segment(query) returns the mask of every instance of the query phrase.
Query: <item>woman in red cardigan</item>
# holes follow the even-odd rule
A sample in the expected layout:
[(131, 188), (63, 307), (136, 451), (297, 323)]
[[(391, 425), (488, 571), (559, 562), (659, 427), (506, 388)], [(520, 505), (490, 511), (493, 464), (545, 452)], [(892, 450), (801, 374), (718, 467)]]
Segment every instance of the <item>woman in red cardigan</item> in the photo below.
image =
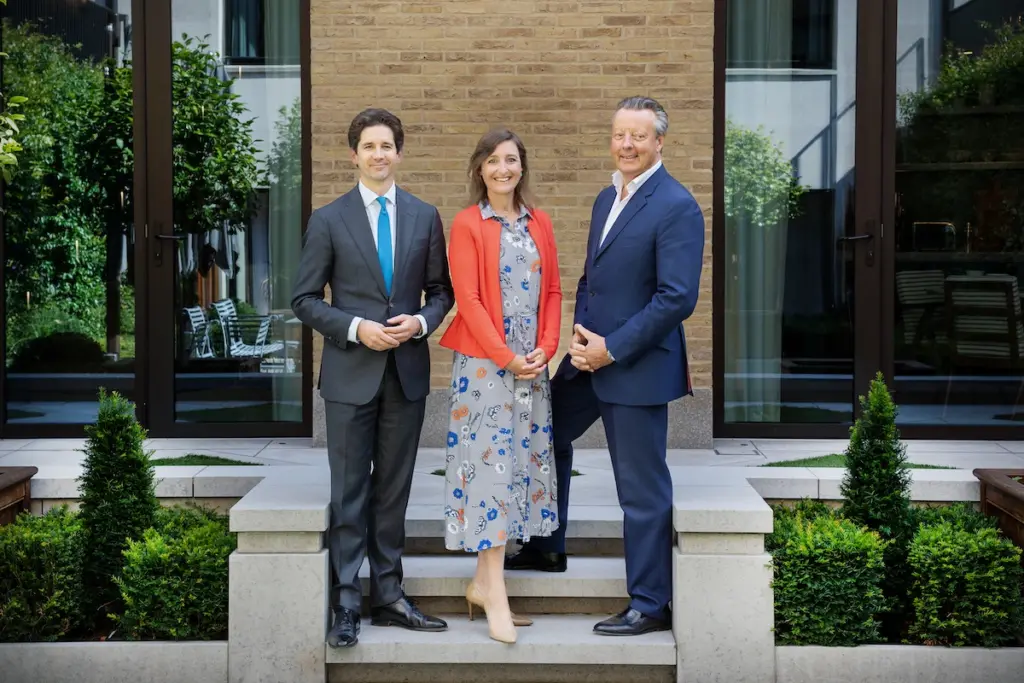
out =
[(550, 535), (558, 526), (548, 366), (558, 347), (562, 298), (555, 242), (550, 217), (529, 203), (527, 153), (517, 134), (501, 128), (482, 136), (468, 164), (473, 205), (460, 212), (450, 226), (449, 259), (457, 309), (456, 318), (441, 339), (441, 346), (455, 350), (450, 402), (450, 420), (446, 459), (446, 548), (477, 553), (477, 569), (466, 595), (471, 617), (474, 604), (485, 608), (491, 639), (514, 644), (517, 625), (530, 625), (530, 620), (511, 614), (503, 575), (504, 545), (511, 540)]

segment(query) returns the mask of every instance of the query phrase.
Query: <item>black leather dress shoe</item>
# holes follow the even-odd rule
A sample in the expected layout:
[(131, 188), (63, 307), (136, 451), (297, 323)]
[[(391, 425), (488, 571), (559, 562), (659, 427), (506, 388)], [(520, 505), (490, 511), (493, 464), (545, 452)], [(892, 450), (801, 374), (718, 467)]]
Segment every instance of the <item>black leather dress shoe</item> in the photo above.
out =
[(533, 570), (558, 573), (567, 571), (567, 557), (565, 553), (554, 553), (540, 552), (526, 546), (519, 552), (505, 558), (504, 565), (505, 570)]
[(596, 633), (607, 635), (618, 635), (623, 636), (638, 635), (651, 632), (672, 630), (670, 620), (652, 618), (632, 608), (628, 608), (618, 614), (595, 625), (594, 629)]
[(416, 631), (442, 631), (447, 629), (448, 625), (443, 619), (423, 614), (408, 597), (403, 597), (391, 604), (383, 607), (374, 608), (371, 612), (371, 623), (375, 626), (397, 626)]
[(328, 633), (327, 638), (328, 645), (332, 647), (350, 647), (356, 644), (360, 630), (360, 616), (356, 611), (345, 608), (335, 613), (333, 626)]

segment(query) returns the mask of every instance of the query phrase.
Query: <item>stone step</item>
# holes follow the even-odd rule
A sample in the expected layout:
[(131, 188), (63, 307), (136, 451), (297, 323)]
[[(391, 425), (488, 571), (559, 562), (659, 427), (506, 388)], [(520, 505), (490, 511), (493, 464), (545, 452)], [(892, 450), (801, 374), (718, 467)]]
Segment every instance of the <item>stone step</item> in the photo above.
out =
[[(594, 597), (623, 599), (627, 597), (624, 559), (618, 558), (587, 557), (570, 557), (566, 572), (558, 573), (535, 571), (509, 571), (505, 573), (506, 587), (510, 597), (550, 597), (561, 598)], [(452, 554), (448, 556), (408, 556), (403, 558), (404, 584), (407, 594), (415, 598), (434, 597), (463, 597), (475, 570), (476, 561), (475, 554)], [(365, 561), (359, 574), (366, 590), (369, 582), (369, 564)]]
[[(566, 573), (555, 573), (532, 571), (505, 572), (506, 584), (512, 610), (529, 615), (566, 614), (609, 615), (623, 609), (628, 602), (624, 560), (620, 558), (590, 557), (570, 557)], [(403, 562), (405, 591), (426, 612), (446, 615), (467, 613), (465, 592), (475, 570), (475, 556), (465, 556), (449, 553), (449, 556), (405, 556)], [(360, 575), (365, 597), (369, 591), (369, 564), (364, 562)], [(364, 598), (364, 609), (369, 612), (369, 600)]]
[[(327, 647), (326, 660), (329, 665), (425, 665), (438, 664), (448, 666), (490, 664), (513, 665), (611, 665), (628, 664), (640, 667), (674, 667), (676, 663), (676, 646), (672, 632), (660, 632), (625, 638), (616, 638), (595, 634), (592, 629), (597, 620), (591, 616), (560, 615), (538, 617), (532, 626), (517, 629), (518, 639), (513, 646), (489, 639), (487, 621), (482, 617), (471, 622), (465, 617), (448, 618), (449, 630), (441, 633), (416, 632), (394, 627), (374, 627), (364, 622), (356, 647), (338, 649)], [(336, 680), (346, 680), (342, 675)]]

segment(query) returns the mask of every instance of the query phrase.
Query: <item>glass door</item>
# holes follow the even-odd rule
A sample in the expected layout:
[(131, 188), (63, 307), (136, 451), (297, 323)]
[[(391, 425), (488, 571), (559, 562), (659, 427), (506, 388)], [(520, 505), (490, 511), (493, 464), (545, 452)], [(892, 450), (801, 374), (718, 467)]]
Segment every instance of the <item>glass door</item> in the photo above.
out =
[(144, 329), (135, 323), (145, 315), (144, 280), (137, 266), (139, 226), (132, 187), (141, 158), (132, 154), (132, 141), (139, 131), (133, 112), (137, 49), (130, 0), (96, 3), (11, 0), (0, 6), (0, 41), (3, 51), (0, 85), (7, 113), (24, 115), (15, 136), (21, 145), (16, 166), (3, 165), (10, 178), (3, 183), (0, 216), (0, 316), (4, 365), (0, 369), (0, 433), (3, 437), (76, 436), (97, 418), (99, 391), (116, 392), (131, 400), (142, 400)]
[(843, 437), (857, 412), (857, 400), (881, 366), (880, 320), (881, 160), (882, 4), (868, 0), (732, 0), (719, 3), (716, 49), (718, 106), (716, 137), (719, 147), (715, 231), (715, 433), (720, 436)]
[(959, 437), (1020, 439), (1024, 425), (1024, 316), (1021, 301), (1024, 272), (1024, 63), (1024, 26), (1020, 14), (1022, 3), (975, 0), (902, 0), (886, 4), (889, 64), (886, 121), (889, 131), (886, 189), (893, 259), (886, 280), (891, 290), (887, 340), (901, 433), (909, 437), (942, 438)]
[(155, 433), (174, 435), (272, 436), (309, 434), (311, 422), (305, 332), (290, 310), (291, 283), (299, 257), (308, 196), (304, 193), (302, 116), (305, 92), (301, 55), (308, 42), (308, 3), (289, 0), (230, 0), (215, 3), (190, 0), (161, 0), (146, 4), (151, 149), (148, 239), (151, 274), (151, 353), (150, 422)]

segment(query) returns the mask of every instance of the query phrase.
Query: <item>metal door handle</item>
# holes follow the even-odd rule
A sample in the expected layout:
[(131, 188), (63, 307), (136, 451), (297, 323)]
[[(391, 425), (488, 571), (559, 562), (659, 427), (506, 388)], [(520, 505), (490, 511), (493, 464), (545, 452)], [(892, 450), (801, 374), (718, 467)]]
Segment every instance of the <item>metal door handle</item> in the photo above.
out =
[(849, 236), (845, 236), (839, 237), (837, 241), (842, 242), (857, 241), (862, 240), (873, 239), (874, 235), (872, 234), (863, 234), (861, 235)]

